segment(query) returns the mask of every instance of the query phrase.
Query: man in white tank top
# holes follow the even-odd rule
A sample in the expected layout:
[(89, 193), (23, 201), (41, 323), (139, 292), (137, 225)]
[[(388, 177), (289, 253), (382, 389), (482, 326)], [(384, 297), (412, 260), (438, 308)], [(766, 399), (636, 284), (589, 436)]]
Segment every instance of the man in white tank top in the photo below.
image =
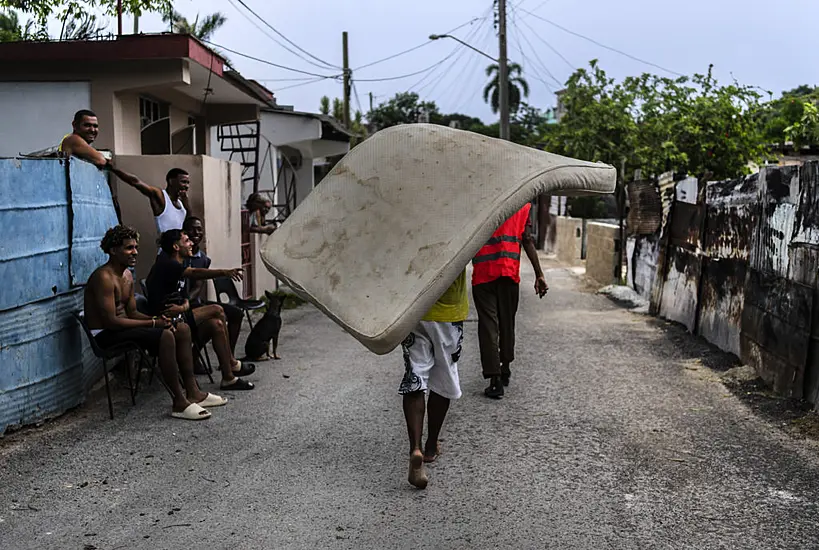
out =
[(173, 229), (181, 230), (185, 219), (190, 211), (187, 194), (190, 184), (189, 174), (185, 170), (178, 168), (173, 168), (166, 174), (166, 189), (160, 189), (142, 182), (137, 176), (126, 173), (113, 167), (112, 172), (118, 176), (125, 183), (133, 187), (149, 199), (159, 236), (166, 231)]

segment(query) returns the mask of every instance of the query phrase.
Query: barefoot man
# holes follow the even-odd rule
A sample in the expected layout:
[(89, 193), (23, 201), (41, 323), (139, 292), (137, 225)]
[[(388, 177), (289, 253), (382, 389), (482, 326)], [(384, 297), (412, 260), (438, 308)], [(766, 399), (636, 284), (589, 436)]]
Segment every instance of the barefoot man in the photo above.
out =
[[(451, 400), (461, 398), (458, 368), (458, 362), (461, 354), (463, 335), (463, 323), (468, 315), (468, 301), (465, 270), (433, 306), (423, 319), (402, 344), (405, 367), (405, 373), (398, 392), (403, 395), (403, 408), (406, 421), (410, 445), (410, 455), (408, 479), (409, 483), (420, 489), (424, 489), (429, 481), (423, 464), (435, 461), (440, 452), (439, 435)], [(422, 452), (422, 435), (425, 412), (428, 412), (428, 436)], [(425, 392), (429, 392), (428, 403), (425, 403)]]
[[(101, 247), (109, 256), (109, 261), (93, 272), (88, 281), (84, 295), (84, 313), (87, 325), (91, 329), (98, 344), (104, 349), (125, 342), (134, 342), (150, 354), (157, 357), (164, 382), (173, 395), (172, 417), (189, 420), (205, 420), (212, 414), (204, 408), (225, 405), (227, 400), (214, 394), (203, 393), (197, 385), (193, 371), (191, 332), (186, 323), (179, 323), (175, 326), (164, 316), (150, 317), (137, 312), (133, 281), (129, 267), (135, 266), (138, 254), (138, 233), (126, 226), (117, 226), (108, 230), (102, 240)], [(184, 393), (179, 380), (180, 373), (185, 386)]]

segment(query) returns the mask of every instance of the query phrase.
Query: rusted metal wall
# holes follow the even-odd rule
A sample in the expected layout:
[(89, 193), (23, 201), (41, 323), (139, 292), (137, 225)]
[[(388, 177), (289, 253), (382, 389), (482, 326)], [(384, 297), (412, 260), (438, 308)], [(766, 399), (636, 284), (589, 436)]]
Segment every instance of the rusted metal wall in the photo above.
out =
[(704, 262), (699, 299), (699, 320), (697, 326), (697, 333), (724, 350), (740, 356), (740, 336), (745, 286), (751, 247), (756, 227), (759, 204), (759, 176), (755, 175), (730, 181), (709, 183), (706, 187), (705, 206), (705, 220), (703, 240)]
[[(766, 167), (758, 174), (731, 181), (702, 184), (690, 178), (677, 181), (668, 173), (659, 178), (657, 188), (662, 210), (660, 229), (653, 235), (640, 235), (646, 216), (644, 212), (635, 213), (631, 218), (638, 225), (630, 234), (635, 235), (630, 266), (632, 287), (643, 293), (647, 284), (651, 289), (651, 312), (680, 323), (724, 350), (734, 353), (751, 366), (782, 395), (805, 398), (819, 403), (819, 308), (814, 307), (819, 297), (819, 163), (813, 162), (800, 166)], [(643, 274), (654, 272), (654, 283)]]
[(804, 394), (804, 377), (810, 343), (814, 293), (812, 287), (794, 280), (791, 273), (791, 247), (795, 233), (797, 213), (800, 209), (800, 166), (765, 167), (759, 174), (760, 194), (759, 217), (750, 255), (750, 269), (747, 280), (741, 327), (741, 360), (753, 367), (780, 394), (799, 398)]
[(698, 181), (694, 178), (687, 178), (677, 183), (673, 210), (668, 222), (669, 228), (667, 257), (664, 268), (663, 279), (664, 283), (659, 303), (659, 314), (664, 318), (683, 324), (689, 331), (694, 332), (696, 327), (699, 287), (702, 269), (701, 239), (700, 235), (704, 212), (703, 205), (698, 203)]

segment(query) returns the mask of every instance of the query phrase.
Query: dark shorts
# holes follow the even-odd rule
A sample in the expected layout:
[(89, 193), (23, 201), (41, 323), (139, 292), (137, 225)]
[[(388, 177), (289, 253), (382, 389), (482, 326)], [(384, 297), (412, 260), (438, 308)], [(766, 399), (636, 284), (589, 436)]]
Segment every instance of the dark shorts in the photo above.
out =
[(95, 336), (95, 340), (100, 347), (104, 349), (120, 344), (128, 342), (133, 343), (144, 349), (148, 353), (153, 356), (157, 356), (159, 351), (160, 342), (164, 328), (149, 328), (134, 328), (119, 330), (104, 330)]

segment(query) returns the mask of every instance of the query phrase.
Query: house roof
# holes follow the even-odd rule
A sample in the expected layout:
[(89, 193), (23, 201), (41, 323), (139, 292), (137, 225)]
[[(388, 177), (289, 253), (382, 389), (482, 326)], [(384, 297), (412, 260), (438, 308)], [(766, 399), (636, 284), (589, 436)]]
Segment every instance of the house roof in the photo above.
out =
[(347, 141), (355, 135), (344, 127), (340, 122), (333, 117), (324, 114), (295, 111), (292, 107), (278, 106), (271, 108), (264, 108), (262, 111), (277, 114), (318, 119), (322, 124), (324, 138), (337, 141)]
[(189, 59), (216, 75), (230, 81), (250, 96), (266, 104), (275, 104), (273, 93), (257, 82), (244, 79), (239, 73), (228, 68), (225, 63), (225, 59), (193, 36), (174, 33), (125, 35), (108, 39), (73, 41), (24, 41), (0, 43), (0, 64), (23, 64), (30, 66), (34, 64), (60, 62), (90, 64), (102, 62), (159, 60), (164, 59)]

